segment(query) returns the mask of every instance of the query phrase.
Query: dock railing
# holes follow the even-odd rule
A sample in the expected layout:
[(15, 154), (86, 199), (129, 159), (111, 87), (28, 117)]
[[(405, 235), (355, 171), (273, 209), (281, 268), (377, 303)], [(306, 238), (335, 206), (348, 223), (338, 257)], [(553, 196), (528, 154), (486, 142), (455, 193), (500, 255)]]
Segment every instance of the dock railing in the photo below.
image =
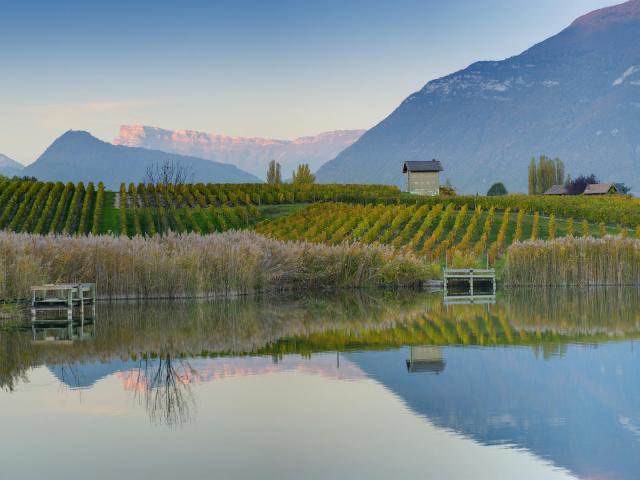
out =
[(492, 295), (495, 295), (496, 291), (496, 276), (495, 269), (491, 268), (479, 269), (474, 268), (462, 269), (458, 269), (444, 268), (444, 293), (446, 298), (448, 296), (449, 284), (452, 280), (457, 281), (468, 282), (469, 288), (467, 296), (474, 296), (475, 281), (491, 282), (492, 288)]
[(96, 294), (96, 283), (71, 283), (69, 284), (48, 284), (31, 287), (32, 297), (31, 307), (32, 319), (36, 321), (38, 312), (66, 310), (68, 319), (72, 318), (74, 308), (79, 308), (83, 314), (86, 305), (92, 306), (95, 310)]

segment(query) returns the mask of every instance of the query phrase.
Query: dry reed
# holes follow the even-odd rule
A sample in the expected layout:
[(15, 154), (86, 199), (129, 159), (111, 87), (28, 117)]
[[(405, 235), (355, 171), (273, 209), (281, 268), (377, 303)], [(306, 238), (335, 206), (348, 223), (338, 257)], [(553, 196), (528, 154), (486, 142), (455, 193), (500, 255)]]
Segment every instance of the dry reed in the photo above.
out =
[(539, 286), (550, 285), (560, 286), (577, 285), (583, 286), (600, 285), (640, 285), (640, 240), (617, 236), (604, 236), (603, 238), (583, 237), (579, 238), (567, 237), (550, 241), (528, 241), (514, 244), (508, 249), (504, 275), (507, 284), (516, 286), (531, 285)]
[(414, 255), (397, 251), (391, 247), (353, 243), (330, 246), (301, 242), (283, 242), (245, 231), (233, 231), (203, 236), (195, 234), (170, 234), (163, 237), (128, 237), (100, 236), (74, 237), (62, 235), (45, 236), (0, 232), (0, 299), (28, 299), (30, 286), (45, 283), (82, 282), (96, 282), (101, 298), (155, 298), (200, 297), (250, 293), (262, 291), (295, 291), (313, 289), (352, 288), (378, 285), (416, 285), (439, 274), (434, 268)]

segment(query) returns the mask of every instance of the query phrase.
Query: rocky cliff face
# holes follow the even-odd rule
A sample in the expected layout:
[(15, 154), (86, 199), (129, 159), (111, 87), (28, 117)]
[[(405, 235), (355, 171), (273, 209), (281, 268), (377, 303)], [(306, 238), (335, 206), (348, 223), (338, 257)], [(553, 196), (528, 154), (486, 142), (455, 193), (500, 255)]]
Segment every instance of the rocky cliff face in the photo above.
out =
[(478, 62), (461, 71), (428, 83), (419, 91), (409, 96), (394, 112), (339, 155), (320, 169), (318, 179), (323, 182), (402, 183), (402, 163), (406, 160), (439, 158), (444, 167), (443, 177), (450, 177), (455, 186), (467, 193), (485, 193), (493, 182), (503, 181), (510, 190), (526, 191), (527, 165), (532, 156), (542, 154), (562, 157), (570, 174), (594, 173), (605, 181), (623, 181), (640, 191), (640, 0), (634, 0), (624, 4), (595, 11), (578, 19), (565, 30), (517, 56), (501, 61)]
[(121, 126), (119, 137), (112, 142), (119, 145), (152, 149), (185, 155), (189, 155), (234, 165), (261, 178), (265, 177), (269, 161), (275, 159), (281, 163), (284, 177), (288, 177), (299, 163), (308, 163), (314, 171), (354, 142), (363, 134), (364, 130), (347, 130), (327, 132), (314, 136), (298, 138), (294, 140), (279, 140), (262, 138), (234, 137), (188, 130), (166, 130), (154, 127), (138, 125)]

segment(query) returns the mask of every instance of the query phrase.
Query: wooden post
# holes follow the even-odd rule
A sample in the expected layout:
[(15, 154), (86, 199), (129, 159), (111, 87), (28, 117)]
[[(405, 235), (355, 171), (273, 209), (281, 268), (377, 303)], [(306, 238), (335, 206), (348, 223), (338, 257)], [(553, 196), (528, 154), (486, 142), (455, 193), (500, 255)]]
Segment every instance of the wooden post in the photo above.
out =
[(67, 328), (68, 340), (73, 340), (73, 323), (71, 318), (69, 318), (69, 320), (67, 324)]
[(448, 279), (447, 270), (445, 267), (444, 276), (444, 296), (446, 297), (448, 293)]
[(68, 294), (67, 313), (67, 318), (70, 323), (72, 321), (73, 313), (73, 290), (72, 288), (68, 290)]
[(81, 310), (81, 314), (84, 315), (84, 299), (83, 286), (82, 284), (78, 284), (79, 297)]

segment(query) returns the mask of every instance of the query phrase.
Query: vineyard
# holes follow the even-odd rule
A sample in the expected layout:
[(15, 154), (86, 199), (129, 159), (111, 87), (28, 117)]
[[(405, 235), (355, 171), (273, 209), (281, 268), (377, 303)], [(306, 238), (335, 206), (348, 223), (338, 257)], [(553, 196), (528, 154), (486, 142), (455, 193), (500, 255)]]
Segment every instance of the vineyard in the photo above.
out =
[(0, 230), (40, 234), (101, 234), (108, 233), (132, 236), (162, 234), (169, 232), (193, 232), (203, 234), (250, 227), (261, 218), (261, 207), (268, 205), (310, 203), (324, 201), (346, 201), (369, 202), (379, 199), (386, 201), (398, 200), (400, 191), (395, 187), (368, 185), (304, 185), (212, 184), (168, 185), (122, 184), (118, 192), (107, 192), (102, 184), (64, 183), (13, 180), (0, 183)]
[(104, 201), (105, 191), (101, 182), (96, 189), (93, 183), (89, 183), (86, 188), (81, 181), (78, 185), (49, 182), (11, 181), (3, 184), (0, 188), (0, 229), (10, 231), (41, 234), (54, 233), (76, 233), (83, 234), (91, 232), (97, 233), (100, 228), (100, 214)]
[(416, 253), (430, 261), (442, 261), (446, 256), (450, 262), (469, 264), (487, 256), (492, 263), (515, 241), (530, 239), (549, 240), (566, 236), (599, 238), (608, 234), (639, 235), (626, 226), (634, 226), (640, 210), (637, 200), (624, 197), (581, 198), (573, 197), (552, 198), (537, 196), (471, 197), (419, 197), (402, 195), (396, 187), (369, 185), (336, 185), (196, 184), (180, 185), (122, 184), (117, 192), (106, 191), (103, 185), (10, 180), (0, 184), (0, 230), (39, 234), (110, 234), (127, 236), (165, 234), (169, 232), (202, 234), (252, 228), (259, 233), (283, 240), (304, 240), (332, 245), (348, 242), (388, 244), (403, 251)]
[(327, 203), (311, 206), (303, 211), (269, 222), (262, 222), (255, 227), (256, 232), (284, 240), (302, 240), (333, 245), (346, 241), (356, 241), (368, 244), (376, 243), (389, 244), (397, 248), (418, 253), (433, 261), (442, 260), (447, 253), (449, 260), (473, 261), (487, 253), (490, 261), (494, 262), (507, 247), (518, 240), (535, 239), (552, 239), (569, 235), (602, 237), (607, 234), (630, 234), (626, 228), (609, 227), (602, 223), (595, 224), (585, 221), (577, 222), (572, 219), (557, 219), (553, 214), (547, 217), (537, 212), (531, 214), (522, 209), (514, 210), (508, 207), (500, 212), (494, 207), (487, 209), (478, 206), (471, 208), (467, 203), (458, 208), (454, 202), (442, 202), (431, 205), (386, 205), (382, 204), (354, 205), (342, 203)]
[(640, 199), (622, 195), (590, 196), (579, 195), (571, 196), (526, 195), (482, 196), (418, 197), (412, 195), (404, 194), (400, 197), (402, 202), (408, 204), (422, 204), (432, 206), (441, 202), (453, 203), (459, 208), (468, 205), (470, 209), (479, 206), (486, 210), (492, 207), (498, 210), (503, 210), (507, 208), (525, 210), (529, 212), (538, 212), (542, 215), (547, 216), (554, 215), (559, 218), (572, 218), (597, 223), (603, 222), (612, 225), (622, 225), (633, 228), (640, 224)]

